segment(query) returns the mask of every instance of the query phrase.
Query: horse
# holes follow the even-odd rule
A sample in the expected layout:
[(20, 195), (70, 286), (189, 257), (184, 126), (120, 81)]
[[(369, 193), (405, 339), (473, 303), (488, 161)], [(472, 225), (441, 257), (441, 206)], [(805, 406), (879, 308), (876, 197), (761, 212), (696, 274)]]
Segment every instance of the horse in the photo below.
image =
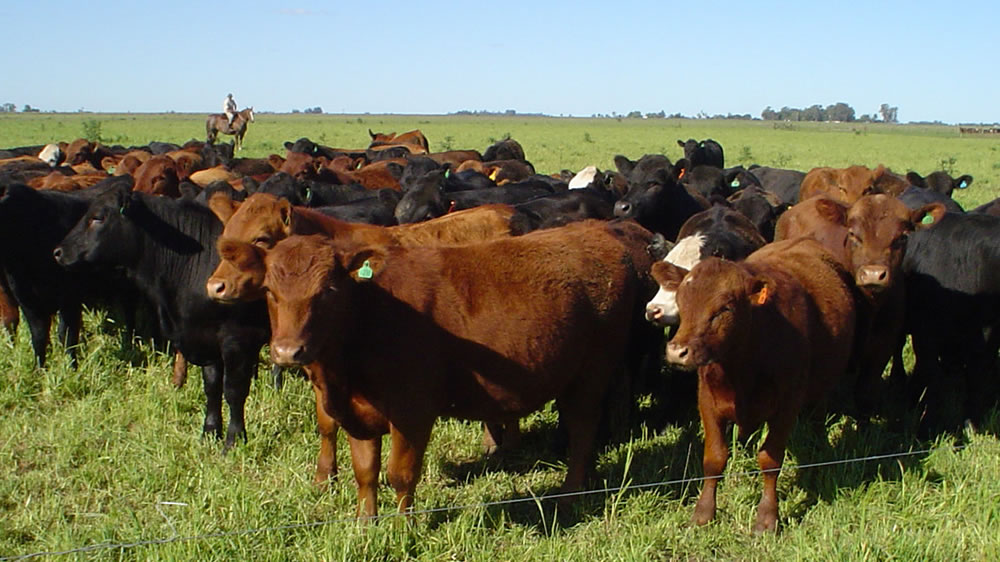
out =
[(249, 123), (254, 122), (253, 106), (251, 106), (238, 112), (234, 118), (230, 128), (226, 114), (210, 114), (206, 122), (207, 144), (214, 144), (218, 133), (234, 135), (235, 141), (235, 149), (241, 150), (243, 137), (244, 137)]

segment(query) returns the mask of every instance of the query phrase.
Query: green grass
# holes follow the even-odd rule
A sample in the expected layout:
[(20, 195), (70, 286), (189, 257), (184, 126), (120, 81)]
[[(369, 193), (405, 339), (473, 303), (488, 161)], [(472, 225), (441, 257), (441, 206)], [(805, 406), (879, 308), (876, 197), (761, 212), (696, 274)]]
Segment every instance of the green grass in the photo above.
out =
[[(478, 424), (442, 419), (435, 427), (416, 501), (420, 512), (408, 523), (392, 518), (368, 525), (352, 522), (356, 495), (345, 441), (339, 440), (339, 478), (323, 491), (311, 485), (317, 445), (311, 389), (292, 376), (281, 393), (271, 388), (263, 365), (247, 405), (249, 439), (223, 457), (220, 443), (199, 437), (204, 403), (199, 369), (192, 369), (188, 385), (179, 391), (170, 386), (171, 358), (144, 348), (135, 354), (122, 352), (117, 336), (99, 331), (100, 314), (87, 313), (80, 369), (73, 372), (56, 344), (47, 369), (36, 370), (25, 325), (12, 340), (0, 333), (0, 557), (70, 550), (96, 545), (148, 544), (83, 551), (61, 557), (70, 559), (267, 560), (704, 560), (832, 560), (997, 560), (1000, 556), (1000, 418), (996, 411), (978, 430), (921, 441), (906, 424), (873, 423), (862, 427), (846, 416), (830, 419), (825, 440), (803, 424), (795, 430), (786, 463), (791, 466), (914, 450), (909, 456), (789, 470), (778, 480), (782, 530), (777, 536), (757, 537), (750, 532), (760, 491), (753, 445), (736, 445), (720, 490), (718, 520), (700, 529), (687, 524), (701, 484), (692, 481), (647, 487), (643, 484), (686, 480), (701, 475), (701, 427), (692, 415), (658, 430), (639, 428), (630, 440), (601, 450), (593, 488), (627, 486), (624, 491), (585, 496), (569, 507), (530, 498), (556, 492), (565, 474), (565, 458), (554, 450), (556, 415), (549, 409), (524, 419), (525, 445), (502, 460), (480, 455)], [(788, 130), (761, 123), (525, 118), (261, 115), (248, 133), (246, 155), (280, 152), (281, 142), (305, 136), (332, 146), (363, 146), (368, 132), (422, 128), (436, 149), (448, 135), (453, 148), (483, 148), (510, 132), (542, 172), (594, 164), (610, 168), (612, 155), (663, 152), (677, 159), (676, 139), (715, 137), (723, 143), (729, 163), (736, 163), (745, 145), (756, 162), (805, 169), (818, 165), (877, 164), (927, 173), (954, 156), (954, 170), (975, 175), (975, 183), (957, 196), (967, 207), (993, 199), (1000, 190), (1000, 142), (984, 138), (959, 138), (953, 128), (811, 124)], [(52, 115), (0, 116), (0, 146), (28, 145), (80, 137), (86, 120), (100, 120), (102, 137), (125, 144), (200, 138), (203, 116)], [(379, 511), (392, 513), (393, 493), (383, 481)]]

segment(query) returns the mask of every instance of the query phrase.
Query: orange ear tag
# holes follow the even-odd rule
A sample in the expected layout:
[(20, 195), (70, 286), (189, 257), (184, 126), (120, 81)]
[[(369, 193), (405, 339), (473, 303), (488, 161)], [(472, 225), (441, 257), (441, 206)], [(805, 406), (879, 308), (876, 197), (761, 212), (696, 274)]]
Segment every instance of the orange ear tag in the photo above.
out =
[(765, 285), (758, 294), (757, 305), (761, 305), (765, 304), (768, 298), (768, 289)]
[(683, 178), (686, 172), (686, 168), (682, 168), (679, 174), (677, 179), (679, 180)]

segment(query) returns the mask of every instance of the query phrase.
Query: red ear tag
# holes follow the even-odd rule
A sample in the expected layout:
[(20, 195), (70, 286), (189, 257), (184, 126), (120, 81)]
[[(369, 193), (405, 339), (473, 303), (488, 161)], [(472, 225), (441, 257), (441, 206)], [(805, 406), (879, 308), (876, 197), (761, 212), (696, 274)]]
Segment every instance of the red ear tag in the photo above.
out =
[(757, 305), (761, 305), (765, 304), (768, 298), (768, 289), (765, 285), (758, 294)]
[(451, 201), (451, 203), (448, 210), (447, 209), (447, 213), (451, 213), (455, 211), (456, 205), (456, 201)]

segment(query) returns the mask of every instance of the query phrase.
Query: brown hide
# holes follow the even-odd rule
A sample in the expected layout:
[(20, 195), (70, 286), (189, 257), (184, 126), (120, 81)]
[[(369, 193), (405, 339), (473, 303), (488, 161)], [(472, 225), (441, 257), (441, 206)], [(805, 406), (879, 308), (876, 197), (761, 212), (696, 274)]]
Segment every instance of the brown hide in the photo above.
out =
[(220, 165), (211, 168), (200, 170), (191, 174), (188, 178), (188, 180), (203, 188), (212, 183), (218, 181), (223, 181), (233, 185), (236, 181), (241, 179), (238, 175), (230, 171), (224, 165)]
[[(345, 222), (304, 207), (294, 207), (287, 201), (265, 193), (254, 193), (241, 203), (233, 201), (220, 192), (210, 199), (209, 206), (225, 226), (219, 240), (237, 241), (269, 249), (282, 239), (294, 234), (323, 234), (344, 244), (363, 245), (400, 245), (404, 246), (457, 244), (486, 240), (509, 235), (509, 221), (514, 212), (512, 207), (505, 205), (486, 205), (453, 213), (425, 222), (389, 227)], [(251, 298), (240, 292), (248, 286), (240, 274), (253, 278), (263, 276), (259, 271), (243, 271), (238, 268), (228, 270), (228, 275), (217, 269), (209, 279), (207, 289), (210, 296), (220, 300), (245, 300)], [(219, 267), (226, 265), (223, 257)]]
[(134, 176), (135, 182), (134, 191), (177, 198), (180, 197), (179, 182), (176, 161), (165, 155), (156, 155), (151, 157), (137, 168)]
[(877, 169), (872, 170), (864, 166), (857, 165), (846, 168), (814, 168), (807, 173), (801, 184), (799, 194), (799, 202), (821, 194), (847, 205), (852, 204), (864, 195), (876, 193), (901, 191), (893, 174), (880, 164)]
[(425, 155), (441, 165), (450, 164), (453, 169), (457, 168), (466, 161), (482, 161), (482, 156), (478, 151), (472, 150), (456, 150), (434, 153), (429, 153)]
[(409, 147), (412, 154), (423, 154), (429, 152), (429, 144), (423, 133), (418, 129), (398, 134), (394, 132), (386, 134), (384, 133), (373, 133), (370, 129), (371, 142), (368, 149), (380, 150), (380, 148), (403, 145)]
[(729, 422), (737, 424), (741, 435), (747, 435), (767, 421), (768, 431), (757, 458), (764, 475), (764, 489), (757, 513), (755, 531), (774, 531), (777, 524), (776, 470), (782, 465), (786, 442), (799, 412), (806, 403), (820, 401), (845, 372), (852, 348), (855, 326), (855, 308), (849, 275), (831, 255), (813, 239), (803, 238), (772, 243), (738, 263), (711, 258), (698, 263), (680, 282), (677, 297), (681, 320), (679, 329), (667, 348), (667, 360), (698, 372), (698, 402), (705, 435), (703, 463), (706, 480), (692, 519), (701, 525), (714, 518), (716, 507), (715, 490), (728, 458), (726, 429)]
[(107, 178), (107, 174), (103, 172), (69, 175), (65, 175), (59, 172), (53, 172), (42, 178), (36, 178), (28, 182), (28, 185), (36, 189), (43, 190), (66, 191), (75, 191), (87, 188), (92, 186)]
[(468, 160), (459, 165), (456, 171), (459, 172), (467, 170), (474, 170), (491, 178), (497, 185), (524, 180), (532, 176), (535, 172), (533, 166), (526, 162), (515, 160), (499, 160), (486, 162), (482, 162), (477, 160)]
[(388, 188), (398, 191), (402, 190), (399, 178), (402, 172), (401, 161), (405, 166), (405, 160), (389, 160), (373, 162), (356, 169), (350, 169), (346, 167), (357, 161), (347, 158), (336, 158), (324, 165), (323, 170), (335, 175), (337, 183), (344, 184), (357, 183), (368, 189), (374, 190)]
[(345, 249), (324, 236), (293, 236), (278, 243), (265, 257), (273, 358), (279, 365), (304, 364), (326, 411), (352, 435), (352, 458), (359, 487), (359, 512), (375, 515), (379, 463), (376, 443), (387, 430), (391, 435), (388, 476), (401, 512), (411, 507), (432, 425), (438, 416), (509, 422), (556, 398), (569, 436), (569, 468), (563, 490), (580, 490), (593, 461), (593, 442), (604, 393), (623, 359), (644, 273), (651, 265), (645, 247), (652, 235), (635, 224), (586, 221), (553, 229), (463, 246), (381, 247)]

